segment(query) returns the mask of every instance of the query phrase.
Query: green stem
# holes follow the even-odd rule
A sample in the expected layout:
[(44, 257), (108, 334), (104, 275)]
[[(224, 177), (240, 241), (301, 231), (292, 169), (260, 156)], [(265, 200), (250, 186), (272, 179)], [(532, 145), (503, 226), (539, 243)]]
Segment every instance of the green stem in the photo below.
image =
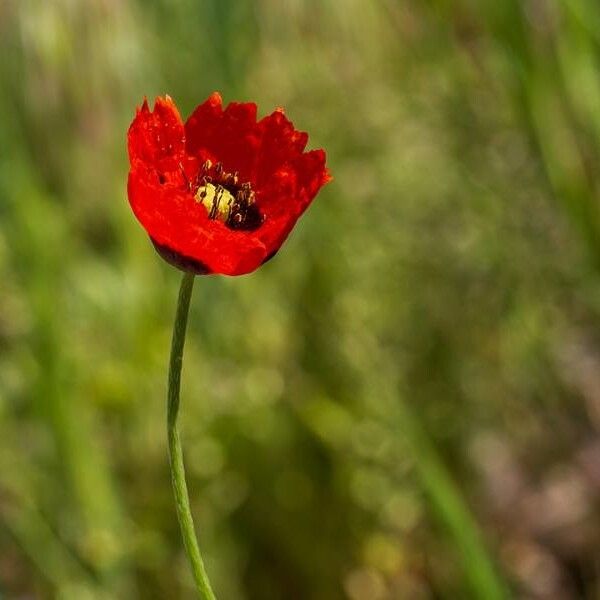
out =
[(177, 515), (186, 551), (192, 570), (197, 590), (202, 600), (215, 600), (200, 552), (195, 533), (186, 483), (182, 449), (177, 424), (177, 418), (179, 409), (180, 381), (183, 353), (190, 302), (194, 281), (194, 275), (190, 273), (185, 273), (181, 282), (175, 319), (173, 333), (169, 368), (167, 424), (169, 455), (172, 482), (176, 503)]

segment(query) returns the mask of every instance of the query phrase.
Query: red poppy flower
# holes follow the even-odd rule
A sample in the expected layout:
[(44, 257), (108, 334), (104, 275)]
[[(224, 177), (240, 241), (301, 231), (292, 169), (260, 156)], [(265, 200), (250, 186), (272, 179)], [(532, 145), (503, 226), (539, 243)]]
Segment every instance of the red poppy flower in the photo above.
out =
[(180, 269), (202, 274), (214, 273), (237, 275), (253, 271), (276, 253), (301, 215), (322, 187), (330, 178), (325, 166), (324, 150), (304, 151), (308, 138), (306, 133), (297, 131), (280, 109), (257, 122), (255, 103), (231, 103), (223, 110), (221, 96), (214, 92), (203, 104), (199, 105), (184, 125), (173, 101), (168, 96), (157, 99), (151, 113), (146, 100), (137, 112), (128, 132), (129, 167), (128, 196), (133, 211), (163, 258)]

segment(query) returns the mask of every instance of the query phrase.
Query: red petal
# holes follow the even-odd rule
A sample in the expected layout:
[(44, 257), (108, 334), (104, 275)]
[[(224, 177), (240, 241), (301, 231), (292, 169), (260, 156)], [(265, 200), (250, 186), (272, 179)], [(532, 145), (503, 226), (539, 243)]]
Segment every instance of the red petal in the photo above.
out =
[(274, 173), (284, 164), (294, 159), (303, 152), (308, 140), (307, 133), (295, 130), (293, 123), (286, 118), (282, 111), (276, 110), (270, 115), (264, 118), (258, 123), (262, 138), (260, 150), (256, 160), (258, 164), (256, 182), (257, 189), (265, 184)]
[(185, 257), (192, 258), (206, 265), (210, 272), (232, 275), (237, 275), (249, 272), (257, 268), (266, 259), (267, 251), (263, 243), (258, 239), (238, 231), (233, 231), (217, 220), (209, 220), (203, 206), (197, 203), (191, 195), (178, 187), (155, 184), (144, 169), (137, 169), (130, 172), (128, 183), (128, 194), (130, 203), (135, 214), (150, 236), (159, 244), (169, 248)]
[(329, 181), (330, 177), (325, 166), (326, 157), (324, 150), (315, 150), (296, 157), (291, 163), (272, 175), (268, 183), (262, 191), (259, 202), (261, 209), (267, 216), (264, 225), (257, 231), (257, 235), (267, 248), (269, 253), (277, 249), (285, 240), (298, 219), (310, 204), (322, 186)]
[(133, 168), (139, 162), (159, 168), (176, 169), (176, 163), (183, 157), (185, 149), (185, 137), (183, 124), (178, 111), (172, 100), (167, 96), (163, 98), (157, 98), (153, 112), (150, 112), (146, 99), (137, 113), (128, 131), (128, 146), (130, 163)]
[(195, 109), (185, 125), (188, 153), (205, 159), (210, 158), (215, 161), (222, 162), (226, 171), (238, 171), (242, 181), (252, 181), (260, 138), (256, 120), (257, 106), (253, 103), (230, 103), (223, 112), (221, 97), (215, 92), (209, 99)]

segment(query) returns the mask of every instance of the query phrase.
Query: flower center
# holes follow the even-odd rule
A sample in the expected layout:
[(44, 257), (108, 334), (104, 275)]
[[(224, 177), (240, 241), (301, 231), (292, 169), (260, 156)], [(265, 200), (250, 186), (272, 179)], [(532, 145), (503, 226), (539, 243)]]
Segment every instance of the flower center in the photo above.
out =
[(225, 223), (228, 219), (231, 212), (231, 207), (235, 199), (231, 192), (222, 186), (210, 183), (206, 183), (206, 185), (200, 186), (196, 192), (195, 199), (199, 202), (203, 204), (207, 211), (210, 219), (216, 219)]
[(201, 203), (207, 211), (209, 219), (222, 221), (230, 229), (251, 231), (257, 229), (265, 219), (255, 204), (255, 194), (249, 182), (239, 184), (237, 173), (229, 173), (224, 171), (221, 162), (213, 166), (212, 162), (207, 160), (204, 164), (196, 179), (197, 188), (194, 196), (197, 202)]

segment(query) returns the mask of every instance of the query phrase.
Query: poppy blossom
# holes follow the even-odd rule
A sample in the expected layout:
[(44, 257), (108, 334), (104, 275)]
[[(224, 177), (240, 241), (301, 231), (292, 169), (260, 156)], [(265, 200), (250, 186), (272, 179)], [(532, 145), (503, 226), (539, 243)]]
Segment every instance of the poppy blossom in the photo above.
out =
[(296, 130), (280, 109), (257, 121), (256, 104), (231, 102), (224, 110), (220, 95), (214, 92), (205, 102), (199, 105), (184, 124), (174, 103), (169, 96), (157, 99), (151, 112), (146, 100), (138, 110), (128, 132), (129, 165), (128, 196), (133, 212), (147, 232), (160, 255), (178, 268), (200, 274), (213, 273), (239, 275), (253, 271), (275, 254), (320, 189), (330, 178), (325, 165), (325, 152), (321, 150), (304, 151), (308, 138), (307, 134)]

